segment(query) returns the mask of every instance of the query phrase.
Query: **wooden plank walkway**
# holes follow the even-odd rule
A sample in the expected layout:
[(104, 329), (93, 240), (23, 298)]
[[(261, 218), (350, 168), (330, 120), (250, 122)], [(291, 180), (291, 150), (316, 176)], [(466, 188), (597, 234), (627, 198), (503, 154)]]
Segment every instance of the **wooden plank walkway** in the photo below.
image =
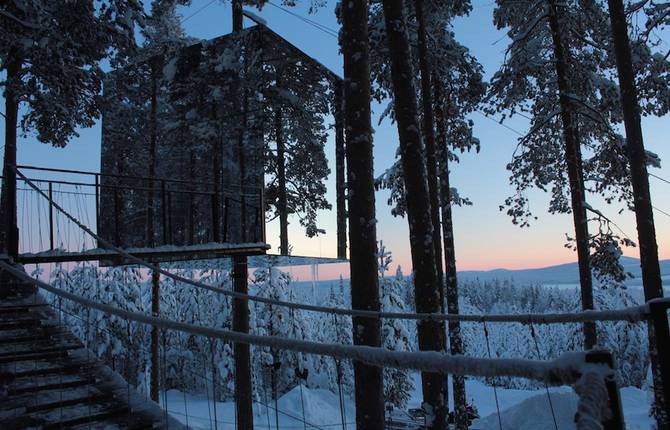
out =
[(6, 280), (0, 284), (0, 429), (26, 429), (30, 428), (53, 429), (155, 429), (164, 428), (177, 429), (185, 427), (173, 419), (165, 416), (159, 406), (130, 389), (120, 376), (104, 365), (59, 321), (56, 313), (44, 300), (32, 285)]

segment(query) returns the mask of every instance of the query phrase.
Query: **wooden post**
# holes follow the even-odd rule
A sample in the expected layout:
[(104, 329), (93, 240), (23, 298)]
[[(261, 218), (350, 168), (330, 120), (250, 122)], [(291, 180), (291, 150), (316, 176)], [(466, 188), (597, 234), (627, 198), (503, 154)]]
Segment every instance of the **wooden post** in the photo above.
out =
[(49, 208), (49, 220), (50, 246), (50, 250), (54, 250), (53, 215), (53, 183), (49, 180), (48, 186)]
[[(150, 393), (152, 401), (159, 402), (159, 397), (160, 383), (159, 379), (160, 371), (159, 365), (160, 361), (159, 348), (159, 328), (156, 326), (152, 326), (151, 333), (151, 380)], [(152, 316), (158, 317), (160, 313), (160, 273), (157, 271), (152, 271)]]
[[(234, 343), (235, 377), (235, 396), (237, 419), (237, 430), (253, 430), (252, 385), (250, 366), (250, 348), (248, 344)], [(233, 270), (232, 274), (234, 291), (238, 293), (248, 294), (247, 277), (247, 256), (232, 256)], [(249, 333), (249, 315), (248, 300), (236, 298), (233, 301), (233, 331), (244, 333)]]
[[(607, 391), (609, 407), (611, 413), (610, 417), (602, 422), (603, 429), (610, 430), (625, 430), (625, 425), (619, 389), (614, 376), (614, 371), (610, 375), (605, 378), (605, 383)], [(601, 350), (592, 350), (586, 353), (585, 359), (586, 363), (603, 364), (612, 369), (614, 368), (614, 361), (612, 355), (609, 351)]]
[(346, 155), (344, 125), (344, 106), (342, 81), (335, 82), (335, 129), (336, 133), (335, 137), (336, 157), (336, 189), (337, 233), (337, 257), (340, 259), (346, 259), (347, 255), (346, 194), (345, 171), (345, 157)]

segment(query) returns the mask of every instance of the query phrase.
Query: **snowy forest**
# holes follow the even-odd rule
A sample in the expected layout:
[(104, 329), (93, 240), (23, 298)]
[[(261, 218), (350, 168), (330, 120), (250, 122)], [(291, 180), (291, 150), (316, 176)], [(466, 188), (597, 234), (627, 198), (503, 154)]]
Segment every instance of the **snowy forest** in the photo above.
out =
[[(487, 24), (505, 36), (496, 42), (504, 57), (493, 71), (459, 38), (454, 25), (483, 6), (472, 0), (303, 0), (213, 0), (186, 16), (196, 0), (7, 0), (0, 5), (0, 84), (4, 97), (4, 159), (0, 208), (3, 286), (9, 263), (54, 288), (44, 294), (58, 321), (140, 395), (151, 399), (189, 428), (291, 428), (426, 429), (625, 428), (670, 428), (667, 310), (659, 255), (668, 254), (654, 220), (659, 211), (649, 185), (652, 169), (661, 169), (661, 157), (647, 148), (646, 119), (667, 120), (670, 109), (670, 51), (664, 39), (670, 30), (670, 2), (657, 0), (493, 0)], [(474, 119), (478, 115), (516, 133), (513, 152), (506, 154), (507, 194), (498, 196), (498, 211), (522, 233), (555, 216), (571, 220), (563, 244), (577, 265), (578, 285), (568, 288), (533, 282), (460, 277), (457, 212), (478, 202), (463, 192), (454, 168), (492, 143), (480, 137)], [(92, 192), (84, 195), (80, 183), (60, 181), (90, 201), (69, 209), (55, 200), (50, 178), (32, 181), (22, 173), (22, 146), (28, 138), (64, 151), (90, 127), (100, 127), (100, 151), (99, 166)], [(336, 234), (337, 262), (347, 261), (348, 276), (312, 284), (320, 293), (309, 296), (278, 259), (294, 255), (294, 243)], [(274, 31), (272, 23), (257, 15), (271, 7), (338, 40), (341, 77)], [(185, 23), (215, 2), (225, 4), (232, 18), (232, 32), (206, 41), (187, 34)], [(406, 222), (409, 271), (404, 272), (382, 240), (397, 233), (379, 227), (382, 212)], [(233, 341), (159, 327), (157, 319), (246, 337)], [(553, 383), (547, 363), (571, 366), (576, 357), (587, 357), (571, 383)], [(562, 323), (493, 321), (484, 317), (537, 315), (573, 317)], [(639, 256), (641, 291), (634, 291), (621, 259), (624, 254)], [(320, 346), (333, 351), (370, 352), (366, 361), (298, 351)], [(451, 363), (456, 372), (411, 365), (420, 362)], [(395, 157), (380, 170), (374, 156), (379, 148)], [(212, 260), (187, 254), (199, 246), (215, 249)], [(277, 225), (278, 246), (272, 251), (265, 225)], [(318, 14), (334, 15), (337, 31), (316, 22)], [(635, 235), (615, 222), (623, 214), (633, 220)], [(74, 238), (54, 224), (54, 213), (68, 222)], [(274, 254), (249, 271), (247, 258)], [(115, 306), (117, 315), (95, 309), (90, 303)], [(604, 351), (607, 359), (594, 364), (587, 354)], [(149, 323), (134, 322), (121, 314), (155, 318)], [(392, 139), (376, 130), (384, 123), (393, 129)], [(545, 368), (543, 378), (517, 377), (537, 371)], [(517, 120), (527, 126), (523, 133), (509, 126)], [(490, 187), (482, 171), (480, 189)], [(509, 365), (503, 377), (492, 371)], [(501, 253), (516, 253), (512, 242)], [(131, 248), (150, 252), (142, 259)], [(60, 170), (84, 177), (88, 172)], [(49, 249), (41, 242), (51, 233)]]

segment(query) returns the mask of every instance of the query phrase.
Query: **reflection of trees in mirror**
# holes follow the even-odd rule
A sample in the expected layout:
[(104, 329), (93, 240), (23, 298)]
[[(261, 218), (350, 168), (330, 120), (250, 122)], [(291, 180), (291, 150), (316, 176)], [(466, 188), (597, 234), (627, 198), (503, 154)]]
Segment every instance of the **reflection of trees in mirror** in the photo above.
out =
[[(123, 246), (144, 246), (148, 243), (193, 244), (216, 241), (235, 242), (257, 241), (262, 238), (264, 211), (269, 211), (287, 227), (289, 215), (296, 215), (310, 237), (323, 232), (317, 225), (318, 210), (331, 208), (325, 197), (325, 179), (330, 172), (324, 150), (327, 134), (326, 117), (332, 110), (334, 75), (262, 25), (234, 34), (180, 48), (179, 43), (189, 43), (171, 20), (169, 11), (157, 29), (147, 29), (149, 42), (144, 52), (153, 53), (159, 45), (161, 54), (114, 71), (106, 77), (105, 94), (106, 108), (103, 125), (102, 172), (147, 177), (142, 189), (123, 194), (119, 208), (114, 208), (113, 199), (101, 196), (101, 234), (110, 237), (119, 236)], [(189, 185), (162, 191), (160, 177), (189, 181)], [(111, 214), (122, 211), (125, 224), (121, 235)], [(261, 196), (265, 173), (269, 175), (265, 196)], [(281, 252), (288, 252), (287, 229), (282, 229), (286, 245)], [(161, 35), (161, 31), (174, 31), (173, 35)]]

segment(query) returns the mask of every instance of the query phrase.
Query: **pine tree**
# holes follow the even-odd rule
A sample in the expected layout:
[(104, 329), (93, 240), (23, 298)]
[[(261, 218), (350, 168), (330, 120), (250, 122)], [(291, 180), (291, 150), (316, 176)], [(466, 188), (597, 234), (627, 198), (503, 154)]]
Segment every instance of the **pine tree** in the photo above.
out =
[[(494, 13), (494, 19), (498, 28), (509, 28), (509, 35), (512, 40), (505, 63), (492, 79), (489, 96), (495, 111), (530, 115), (530, 132), (519, 140), (519, 145), (508, 168), (512, 173), (510, 181), (516, 188), (515, 195), (506, 199), (504, 206), (516, 225), (527, 226), (532, 215), (525, 192), (533, 186), (551, 192), (550, 213), (572, 213), (575, 233), (567, 245), (577, 251), (579, 266), (583, 309), (593, 309), (592, 271), (597, 274), (611, 267), (597, 267), (590, 251), (619, 253), (619, 245), (630, 243), (611, 236), (606, 240), (589, 233), (587, 211), (602, 219), (602, 214), (586, 203), (587, 190), (609, 195), (607, 201), (631, 201), (623, 139), (613, 129), (620, 116), (620, 106), (613, 83), (604, 70), (606, 52), (599, 43), (601, 22), (605, 17), (601, 6), (594, 2), (572, 2), (559, 4), (553, 1), (540, 5), (527, 1), (513, 3), (500, 1)], [(591, 347), (597, 342), (593, 324), (585, 324), (585, 347)], [(597, 248), (604, 243), (615, 243), (615, 247)], [(593, 155), (584, 160), (584, 153)]]
[(135, 0), (57, 2), (38, 0), (22, 0), (3, 5), (0, 20), (3, 30), (0, 34), (0, 69), (6, 72), (0, 86), (4, 87), (5, 107), (5, 138), (2, 201), (3, 218), (8, 229), (3, 235), (3, 247), (14, 256), (18, 251), (18, 239), (16, 229), (16, 200), (14, 167), (16, 163), (17, 125), (26, 133), (34, 131), (38, 141), (60, 147), (65, 146), (71, 138), (77, 136), (76, 128), (92, 126), (101, 113), (100, 95), (103, 75), (100, 62), (115, 52), (114, 61), (119, 61), (134, 45), (134, 24), (141, 19), (142, 6)]
[[(351, 303), (353, 309), (380, 310), (376, 254), (376, 227), (372, 145), (370, 68), (369, 61), (368, 20), (369, 5), (367, 0), (339, 2), (338, 10), (342, 25), (340, 40), (344, 62), (344, 94), (349, 196), (349, 242), (356, 245), (350, 248)], [(383, 377), (381, 368), (354, 362), (355, 383), (356, 427), (374, 430), (384, 428)], [(352, 320), (354, 345), (381, 346), (380, 321), (375, 319), (356, 317)]]
[[(386, 403), (400, 409), (405, 408), (413, 390), (412, 372), (406, 369), (398, 369), (384, 368), (384, 397)], [(407, 308), (403, 298), (409, 286), (399, 269), (393, 277), (380, 279), (382, 294), (382, 311), (387, 312), (406, 312)], [(395, 319), (385, 319), (382, 325), (383, 348), (395, 351), (412, 351), (412, 338), (407, 321)]]
[[(433, 228), (425, 153), (418, 116), (416, 92), (413, 83), (413, 75), (411, 57), (407, 35), (403, 1), (383, 1), (383, 12), (390, 59), (393, 88), (394, 111), (398, 126), (401, 160), (405, 172), (415, 172), (404, 176), (408, 221), (410, 229), (410, 241), (416, 293), (416, 312), (439, 313), (442, 308), (441, 286), (437, 274), (435, 248), (433, 244)], [(445, 428), (447, 419), (446, 386), (443, 376), (435, 373), (423, 372), (422, 379), (424, 406), (428, 415), (429, 428), (440, 429)], [(420, 321), (418, 325), (419, 350), (445, 351), (445, 330), (444, 323), (431, 321)]]
[[(635, 78), (635, 74), (623, 1), (619, 0), (608, 0), (613, 43), (613, 50), (615, 54), (627, 144), (626, 145), (630, 166), (630, 174), (634, 198), (634, 205), (640, 249), (640, 260), (645, 300), (649, 301), (663, 296), (663, 290), (658, 255), (658, 251), (647, 169), (647, 154), (645, 150), (641, 125), (641, 112)], [(658, 366), (658, 358), (652, 348), (651, 362), (654, 379), (655, 406), (654, 410), (659, 428), (667, 427), (670, 423), (670, 417), (667, 413), (668, 407), (663, 390), (667, 391), (669, 387), (662, 387)], [(653, 28), (654, 24), (662, 21), (670, 23), (670, 4), (654, 5), (652, 12), (652, 22), (646, 27)], [(649, 324), (649, 340), (651, 345), (657, 340), (651, 324)], [(666, 10), (659, 13), (659, 9)]]
[[(275, 119), (266, 136), (266, 173), (269, 177), (265, 197), (267, 210), (273, 209), (280, 222), (280, 252), (284, 255), (289, 255), (288, 227), (290, 215), (297, 215), (300, 223), (305, 228), (308, 238), (326, 232), (317, 226), (317, 211), (332, 208), (325, 198), (326, 187), (324, 182), (330, 172), (324, 150), (326, 139), (325, 115), (329, 112), (329, 95), (327, 82), (319, 71), (303, 62), (288, 63), (275, 63), (273, 84), (264, 89), (265, 96), (271, 101), (267, 115)], [(281, 58), (290, 55), (275, 48), (268, 56)], [(275, 141), (275, 149), (270, 147), (270, 141)]]

